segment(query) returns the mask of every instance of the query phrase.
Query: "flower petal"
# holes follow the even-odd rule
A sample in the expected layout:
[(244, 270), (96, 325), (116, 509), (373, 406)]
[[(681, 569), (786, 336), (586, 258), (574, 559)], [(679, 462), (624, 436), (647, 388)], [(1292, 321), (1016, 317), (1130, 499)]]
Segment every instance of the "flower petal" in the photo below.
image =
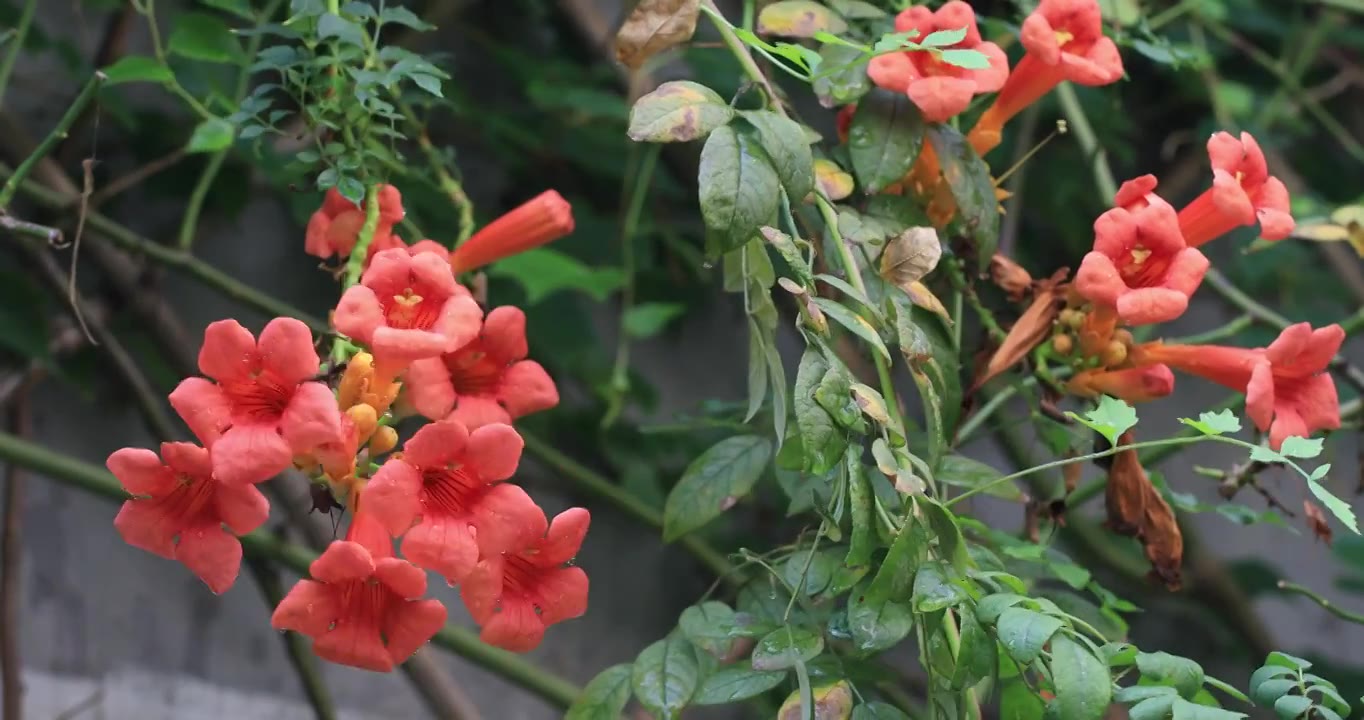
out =
[(326, 584), (312, 580), (301, 578), (281, 601), (272, 614), (271, 625), (275, 630), (292, 630), (315, 638), (326, 632), (339, 611), (336, 595)]
[(412, 258), (405, 249), (390, 249), (376, 253), (363, 275), (361, 281), (364, 286), (370, 288), (379, 296), (385, 297), (399, 295), (412, 284), (411, 270)]
[(439, 600), (428, 599), (397, 604), (389, 610), (384, 620), (383, 633), (386, 639), (389, 656), (395, 665), (403, 663), (444, 627), (447, 617), (447, 610)]
[(1190, 297), (1197, 289), (1201, 283), (1210, 265), (1208, 258), (1195, 248), (1186, 248), (1176, 253), (1165, 275), (1164, 286)]
[(426, 593), (427, 585), (426, 573), (408, 561), (401, 559), (389, 557), (380, 559), (375, 564), (375, 577), (399, 597), (406, 599), (418, 599)]
[(1273, 422), (1269, 430), (1269, 446), (1277, 451), (1288, 437), (1307, 437), (1311, 434), (1309, 429), (1295, 408), (1289, 407), (1279, 408), (1275, 414)]
[(1188, 295), (1178, 291), (1165, 288), (1140, 288), (1127, 291), (1119, 297), (1116, 306), (1120, 317), (1126, 324), (1134, 326), (1171, 321), (1181, 316), (1187, 308), (1189, 299)]
[(1249, 225), (1256, 221), (1255, 209), (1252, 201), (1241, 182), (1232, 174), (1215, 168), (1213, 182), (1213, 200), (1219, 211), (1239, 225)]
[(308, 222), (305, 233), (305, 253), (319, 258), (326, 259), (335, 253), (328, 239), (328, 231), (332, 221), (330, 217), (324, 212), (320, 210), (313, 213)]
[(420, 511), (419, 493), (422, 483), (419, 473), (407, 460), (389, 458), (377, 471), (366, 486), (362, 496), (364, 512), (379, 522), (394, 538), (403, 535), (412, 525)]
[(555, 517), (550, 526), (536, 563), (544, 565), (559, 565), (572, 559), (578, 552), (588, 530), (590, 522), (590, 513), (584, 508), (575, 507), (564, 511)]
[(202, 374), (219, 381), (243, 380), (256, 369), (256, 338), (236, 320), (227, 319), (211, 323), (205, 330), (203, 343), (198, 358), (198, 364)]
[(510, 424), (513, 419), (504, 407), (492, 398), (482, 396), (464, 395), (457, 397), (455, 407), (448, 416), (448, 420), (460, 422), (471, 428), (476, 428), (492, 424)]
[(505, 558), (500, 555), (493, 555), (482, 559), (459, 586), (461, 598), (475, 622), (481, 624), (486, 623), (497, 611), (503, 592), (503, 581)]
[(396, 363), (405, 365), (419, 359), (436, 358), (443, 354), (450, 345), (449, 337), (440, 333), (438, 326), (431, 330), (394, 328), (380, 325), (372, 333), (370, 344), (379, 362)]
[(404, 458), (407, 462), (420, 469), (441, 467), (448, 463), (460, 461), (465, 453), (469, 438), (469, 433), (463, 424), (449, 419), (422, 426), (404, 445)]
[(567, 568), (554, 568), (543, 572), (538, 579), (537, 589), (540, 597), (541, 619), (546, 626), (582, 616), (587, 611), (589, 588), (589, 580), (585, 571), (577, 566)]
[(1116, 305), (1119, 297), (1127, 291), (1127, 287), (1115, 265), (1108, 255), (1093, 250), (1085, 255), (1074, 279), (1074, 289), (1084, 298), (1098, 304), (1111, 306)]
[(147, 500), (129, 500), (124, 503), (113, 522), (115, 528), (126, 543), (131, 546), (167, 558), (174, 558), (175, 549), (174, 538), (180, 529), (173, 519), (167, 515), (166, 508)]
[(410, 271), (415, 285), (423, 286), (423, 297), (437, 301), (462, 294), (448, 260), (448, 254), (433, 252), (410, 253)]
[(360, 342), (369, 343), (375, 330), (385, 323), (382, 307), (375, 292), (366, 286), (357, 285), (345, 290), (333, 314), (333, 324), (337, 331)]
[(129, 493), (136, 495), (164, 495), (175, 489), (178, 484), (173, 471), (164, 465), (155, 452), (143, 448), (123, 448), (112, 453), (106, 461), (106, 465)]
[(413, 361), (406, 374), (404, 383), (405, 395), (416, 411), (428, 419), (437, 420), (443, 419), (449, 414), (455, 403), (456, 393), (448, 370), (441, 358), (428, 358)]
[(484, 557), (522, 550), (531, 547), (543, 539), (547, 527), (544, 513), (523, 489), (511, 483), (502, 483), (491, 487), (476, 496), (469, 506), (469, 518), (477, 531), (476, 536), (480, 553)]
[(314, 651), (320, 658), (340, 664), (377, 672), (390, 672), (393, 668), (393, 662), (381, 639), (380, 630), (373, 618), (345, 616), (337, 619), (333, 628), (316, 639), (314, 643)]
[(975, 84), (973, 80), (946, 76), (931, 76), (908, 82), (907, 93), (910, 99), (921, 111), (925, 120), (929, 122), (945, 122), (968, 108), (975, 91)]
[(342, 442), (341, 414), (332, 391), (320, 382), (305, 382), (298, 386), (281, 416), (280, 428), (293, 454), (299, 455), (308, 454), (323, 444)]
[(212, 469), (210, 452), (206, 449), (192, 443), (182, 442), (167, 442), (161, 444), (161, 455), (165, 464), (176, 473), (204, 479), (212, 478)]
[(331, 542), (321, 555), (310, 564), (309, 573), (315, 580), (333, 584), (368, 579), (375, 571), (375, 565), (371, 553), (362, 545), (355, 542), (339, 540)]
[(505, 370), (497, 392), (497, 399), (502, 407), (514, 418), (519, 418), (532, 413), (550, 409), (558, 405), (560, 399), (555, 383), (539, 363), (529, 360), (524, 360), (514, 364)]
[(314, 346), (312, 333), (305, 323), (293, 318), (281, 317), (269, 322), (261, 332), (258, 348), (261, 366), (272, 373), (283, 383), (290, 384), (306, 381), (319, 374), (320, 359)]
[(477, 534), (468, 515), (453, 516), (445, 514), (425, 513), (418, 524), (407, 531), (402, 540), (402, 553), (413, 565), (442, 574), (452, 586), (464, 581), (479, 559)]
[(1321, 430), (1332, 430), (1340, 428), (1341, 424), (1339, 401), (1336, 387), (1334, 381), (1329, 373), (1324, 373), (1304, 379), (1296, 390), (1293, 404), (1306, 424), (1309, 433)]
[(169, 402), (199, 440), (206, 446), (211, 446), (232, 423), (231, 402), (219, 386), (203, 378), (191, 377), (181, 381), (169, 396)]
[(492, 358), (501, 363), (509, 364), (515, 361), (524, 359), (528, 354), (525, 312), (514, 306), (500, 306), (490, 311), (484, 320), (479, 337), (483, 350)]
[(1246, 407), (1247, 415), (1261, 431), (1270, 429), (1274, 414), (1276, 403), (1274, 381), (1271, 369), (1271, 363), (1265, 359), (1255, 364), (1246, 388)]
[(492, 424), (477, 428), (469, 434), (467, 446), (464, 453), (466, 462), (473, 467), (482, 478), (489, 481), (500, 481), (511, 477), (515, 472), (519, 463), (525, 440), (508, 424)]
[(973, 48), (985, 55), (989, 63), (989, 68), (974, 71), (975, 93), (979, 94), (999, 91), (1004, 85), (1010, 73), (1007, 56), (999, 46), (992, 42), (981, 42)]
[(233, 585), (238, 574), (242, 555), (242, 548), (237, 538), (225, 532), (217, 525), (205, 525), (180, 531), (175, 551), (175, 557), (204, 582), (216, 594), (221, 594)]
[(877, 87), (894, 92), (907, 93), (911, 82), (920, 76), (907, 53), (891, 53), (872, 57), (868, 64), (867, 75)]
[(448, 339), (443, 352), (454, 352), (468, 344), (476, 338), (482, 328), (483, 311), (472, 297), (467, 295), (458, 295), (447, 300), (444, 305), (433, 329)]
[(271, 425), (241, 424), (232, 426), (210, 449), (214, 477), (220, 482), (231, 484), (249, 484), (262, 482), (290, 467), (293, 455), (287, 442)]
[(241, 535), (249, 533), (257, 529), (269, 518), (269, 502), (255, 486), (235, 486), (218, 483), (214, 493), (214, 501), (218, 517), (236, 534)]
[(482, 628), (480, 638), (484, 643), (513, 652), (528, 652), (538, 647), (542, 640), (545, 630), (545, 625), (539, 614), (535, 612), (534, 604), (526, 599), (508, 594), (503, 597), (500, 611), (494, 614)]

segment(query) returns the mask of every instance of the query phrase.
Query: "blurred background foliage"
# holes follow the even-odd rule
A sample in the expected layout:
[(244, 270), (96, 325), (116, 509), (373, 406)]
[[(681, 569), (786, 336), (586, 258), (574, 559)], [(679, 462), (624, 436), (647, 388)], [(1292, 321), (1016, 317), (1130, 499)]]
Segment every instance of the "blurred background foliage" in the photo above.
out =
[[(385, 40), (424, 54), (451, 75), (440, 95), (412, 95), (432, 143), (471, 198), (480, 224), (547, 188), (559, 189), (573, 204), (578, 228), (570, 238), (496, 266), (489, 279), (494, 304), (519, 304), (528, 312), (532, 352), (564, 387), (565, 406), (527, 419), (524, 424), (656, 509), (685, 464), (743, 419), (744, 320), (740, 297), (721, 291), (720, 268), (706, 259), (695, 191), (696, 148), (665, 149), (652, 173), (643, 147), (624, 136), (630, 102), (663, 80), (688, 76), (729, 97), (740, 88), (740, 72), (706, 26), (692, 45), (630, 74), (611, 58), (610, 37), (629, 7), (605, 0), (424, 0), (405, 4), (440, 30), (425, 34), (396, 32)], [(1298, 218), (1324, 218), (1337, 208), (1364, 201), (1364, 0), (1104, 0), (1107, 20), (1123, 51), (1129, 78), (1114, 89), (1076, 89), (1117, 178), (1155, 173), (1165, 197), (1178, 206), (1202, 190), (1208, 174), (1204, 141), (1215, 129), (1249, 130), (1266, 150), (1273, 171), (1289, 185)], [(107, 200), (101, 211), (136, 222), (140, 233), (157, 240), (174, 238), (187, 188), (199, 181), (210, 155), (182, 153), (194, 119), (174, 98), (150, 85), (122, 85), (101, 93), (98, 113), (72, 133), (55, 156), (73, 177), (80, 177), (80, 159), (95, 155), (94, 188), (160, 162), (139, 186)], [(4, 100), (0, 148), (13, 163), (18, 137), (43, 134), (93, 69), (114, 59), (123, 43), (145, 46), (145, 20), (121, 0), (60, 0), (71, 25), (35, 24), (19, 61), (52, 68), (40, 87), (17, 80)], [(1082, 147), (1069, 133), (1050, 142), (1013, 174), (1002, 248), (1038, 276), (1075, 264), (1092, 243), (1092, 219), (1106, 207)], [(1290, 240), (1250, 253), (1253, 228), (1216, 245), (1213, 259), (1243, 290), (1292, 319), (1325, 324), (1357, 309), (1364, 300), (1364, 268), (1350, 244)], [(0, 347), (12, 367), (38, 362), (97, 402), (120, 401), (125, 390), (104, 380), (96, 349), (53, 356), (54, 319), (66, 313), (62, 301), (40, 285), (15, 254), (0, 269)], [(302, 247), (303, 225), (321, 199), (288, 139), (237, 143), (209, 189), (203, 218), (236, 218), (255, 194), (270, 193), (295, 220), (276, 240)], [(408, 241), (421, 234), (448, 243), (461, 231), (457, 214), (407, 141), (396, 147), (410, 162), (392, 168), (409, 210)], [(704, 398), (649, 369), (630, 349), (702, 342), (718, 376), (736, 375), (733, 396)], [(220, 10), (223, 0), (163, 0), (154, 7), (163, 34), (194, 26), (209, 34), (198, 40), (229, 55), (243, 52), (245, 38), (224, 32), (238, 21)], [(724, 547), (768, 547), (793, 533), (782, 525), (789, 500), (764, 481), (764, 495), (743, 513), (748, 522), (708, 527)], [(190, 53), (169, 57), (180, 83), (195, 97), (232, 97), (238, 68)], [(1053, 95), (1023, 116), (989, 158), (997, 174), (1050, 133), (1060, 114)], [(109, 324), (127, 340), (157, 385), (167, 391), (178, 378), (122, 307), (113, 309)], [(297, 284), (282, 291), (307, 310), (320, 314), (334, 299), (334, 289), (299, 251)], [(1337, 539), (1340, 596), (1364, 605), (1364, 541)], [(987, 38), (1007, 39), (1030, 4), (1024, 0), (973, 0)], [(808, 91), (778, 74), (803, 121), (832, 139), (833, 112), (818, 106)], [(1248, 598), (1273, 589), (1275, 572), (1253, 561), (1230, 568)], [(1364, 668), (1318, 667), (1353, 698), (1364, 692)], [(0, 0), (0, 29), (16, 27), (24, 3)], [(1264, 344), (1274, 337), (1267, 329), (1249, 328), (1228, 343)], [(637, 224), (627, 222), (630, 200), (644, 192)], [(665, 394), (686, 411), (659, 413)], [(1202, 608), (1195, 617), (1216, 617), (1217, 608)], [(201, 249), (220, 258), (231, 248)], [(742, 2), (725, 6), (737, 18)], [(1245, 672), (1259, 662), (1245, 654)], [(878, 0), (889, 11), (903, 3)]]

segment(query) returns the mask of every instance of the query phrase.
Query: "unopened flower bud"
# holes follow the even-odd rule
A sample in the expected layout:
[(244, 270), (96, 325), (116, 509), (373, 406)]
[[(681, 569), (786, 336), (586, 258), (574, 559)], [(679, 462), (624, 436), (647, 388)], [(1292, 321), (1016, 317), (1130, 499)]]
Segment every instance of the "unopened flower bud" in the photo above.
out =
[(1062, 356), (1070, 355), (1074, 348), (1074, 344), (1070, 335), (1066, 334), (1057, 334), (1052, 339), (1052, 346), (1055, 353)]
[(1114, 340), (1121, 343), (1125, 346), (1130, 347), (1134, 342), (1134, 338), (1131, 332), (1125, 329), (1119, 329), (1114, 332), (1113, 337)]
[(1073, 309), (1066, 309), (1061, 312), (1059, 316), (1060, 324), (1069, 329), (1074, 330), (1078, 329), (1084, 321), (1084, 313)]
[(367, 404), (361, 403), (348, 408), (344, 411), (350, 418), (355, 428), (357, 444), (363, 444), (375, 431), (378, 425), (378, 418), (377, 413), (373, 407)]
[(1019, 302), (1031, 287), (1033, 280), (1030, 274), (1020, 265), (1006, 256), (996, 253), (991, 259), (989, 266), (990, 275), (993, 282), (1005, 291), (1011, 301)]
[(369, 442), (369, 449), (371, 457), (383, 454), (392, 450), (397, 446), (398, 440), (398, 435), (396, 430), (390, 426), (382, 426), (375, 431)]
[(1123, 363), (1127, 358), (1128, 353), (1126, 345), (1116, 339), (1109, 342), (1101, 355), (1101, 362), (1104, 367), (1112, 367)]

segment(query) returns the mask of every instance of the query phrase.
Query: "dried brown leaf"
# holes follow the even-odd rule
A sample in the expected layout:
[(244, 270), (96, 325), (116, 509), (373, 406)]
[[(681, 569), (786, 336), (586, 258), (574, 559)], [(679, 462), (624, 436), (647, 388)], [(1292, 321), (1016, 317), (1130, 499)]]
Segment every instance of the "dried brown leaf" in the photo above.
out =
[(615, 39), (615, 52), (618, 61), (633, 69), (638, 68), (651, 57), (663, 51), (690, 40), (695, 31), (699, 12), (699, 0), (640, 0), (622, 26)]
[[(1152, 575), (1172, 591), (1180, 588), (1183, 547), (1182, 535), (1174, 513), (1164, 498), (1152, 484), (1141, 465), (1135, 450), (1126, 450), (1114, 456), (1106, 489), (1106, 506), (1109, 528), (1115, 533), (1135, 537), (1142, 543), (1145, 555), (1152, 567)], [(1129, 430), (1118, 438), (1118, 445), (1128, 445), (1134, 443), (1134, 434)]]
[(1012, 367), (1051, 335), (1053, 323), (1060, 311), (1063, 292), (1060, 288), (1060, 281), (1063, 276), (1059, 273), (1051, 279), (1038, 283), (1032, 303), (1010, 330), (982, 372), (973, 383), (972, 393), (990, 380)]
[(1144, 518), (1140, 539), (1144, 546), (1145, 554), (1152, 567), (1152, 573), (1170, 590), (1178, 590), (1182, 583), (1181, 576), (1183, 545), (1182, 534), (1172, 509), (1147, 479)]
[[(1149, 480), (1140, 464), (1135, 450), (1125, 450), (1114, 456), (1106, 486), (1106, 507), (1109, 529), (1118, 534), (1133, 537), (1140, 535), (1143, 522), (1147, 497), (1145, 488), (1150, 485)], [(1118, 441), (1120, 445), (1132, 444), (1134, 434), (1130, 431), (1120, 436)]]
[(902, 288), (908, 295), (914, 304), (938, 315), (950, 326), (952, 322), (951, 317), (944, 305), (929, 288), (921, 282), (912, 282)]
[(1328, 545), (1331, 545), (1333, 532), (1321, 507), (1310, 500), (1304, 499), (1303, 504), (1303, 509), (1307, 524), (1314, 536)]
[(989, 270), (992, 281), (998, 286), (1003, 289), (1011, 301), (1020, 302), (1032, 287), (1033, 279), (1026, 269), (1006, 256), (997, 253), (991, 257)]
[(902, 288), (921, 280), (936, 268), (941, 257), (942, 247), (936, 230), (931, 227), (911, 227), (902, 232), (888, 243), (881, 256), (880, 265), (880, 274), (887, 281)]

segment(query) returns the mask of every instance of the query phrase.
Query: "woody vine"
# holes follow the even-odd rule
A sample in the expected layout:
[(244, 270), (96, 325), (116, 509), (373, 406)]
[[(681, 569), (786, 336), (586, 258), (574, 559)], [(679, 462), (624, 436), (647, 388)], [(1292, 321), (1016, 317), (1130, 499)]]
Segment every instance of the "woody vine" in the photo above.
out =
[[(706, 256), (745, 311), (748, 385), (747, 403), (716, 425), (733, 431), (692, 457), (658, 509), (520, 429), (525, 416), (560, 411), (559, 385), (537, 360), (524, 311), (489, 294), (487, 272), (574, 233), (573, 207), (550, 189), (479, 228), (455, 166), (428, 138), (420, 115), (449, 77), (433, 60), (384, 42), (392, 29), (431, 30), (418, 15), (395, 4), (306, 0), (209, 3), (246, 29), (248, 47), (161, 42), (153, 3), (134, 4), (154, 37), (153, 57), (127, 57), (99, 70), (49, 137), (4, 176), (2, 229), (63, 282), (52, 248), (70, 231), (180, 269), (251, 307), (277, 315), (256, 332), (229, 318), (209, 324), (193, 357), (198, 375), (181, 380), (166, 400), (195, 441), (185, 441), (154, 396), (143, 409), (164, 440), (158, 448), (121, 448), (106, 459), (107, 472), (4, 433), (0, 457), (123, 503), (110, 522), (129, 545), (181, 563), (215, 594), (235, 588), (244, 558), (253, 570), (279, 563), (303, 576), (269, 601), (319, 717), (334, 716), (312, 659), (390, 673), (431, 642), (482, 664), (578, 720), (617, 718), (633, 703), (652, 717), (675, 718), (692, 706), (740, 704), (756, 716), (795, 718), (1102, 718), (1116, 704), (1135, 718), (1238, 718), (1263, 705), (1286, 718), (1346, 718), (1352, 705), (1302, 658), (1271, 652), (1244, 690), (1206, 674), (1194, 661), (1127, 642), (1125, 615), (1138, 609), (1042, 539), (1041, 529), (1064, 525), (1066, 509), (1102, 493), (1110, 532), (1139, 544), (1154, 585), (1179, 593), (1186, 545), (1169, 486), (1147, 472), (1159, 455), (1202, 442), (1236, 446), (1247, 464), (1221, 478), (1230, 496), (1268, 467), (1287, 469), (1313, 496), (1303, 507), (1314, 533), (1360, 532), (1350, 504), (1332, 491), (1321, 440), (1360, 404), (1339, 402), (1337, 379), (1364, 390), (1364, 377), (1338, 353), (1362, 315), (1319, 327), (1286, 319), (1231, 287), (1200, 248), (1251, 227), (1263, 242), (1285, 241), (1297, 230), (1289, 195), (1253, 135), (1228, 126), (1205, 140), (1204, 190), (1181, 208), (1161, 197), (1154, 174), (1117, 181), (1097, 160), (1094, 179), (1110, 207), (1092, 220), (1092, 248), (1075, 267), (1025, 268), (998, 248), (1008, 194), (996, 150), (1027, 111), (1055, 92), (1069, 115), (1055, 133), (1097, 149), (1073, 87), (1108, 88), (1124, 82), (1124, 56), (1095, 0), (1042, 0), (986, 34), (973, 6), (960, 0), (890, 9), (858, 0), (776, 0), (733, 18), (711, 0), (640, 0), (614, 38), (617, 61), (634, 71), (687, 42), (707, 22), (746, 79), (732, 97), (689, 79), (665, 82), (633, 101), (627, 135), (641, 150), (645, 188), (664, 144), (699, 150), (696, 187)], [(303, 137), (288, 159), (321, 195), (297, 243), (336, 283), (336, 300), (324, 322), (240, 283), (191, 255), (202, 194), (190, 202), (178, 249), (144, 239), (85, 207), (75, 229), (19, 217), (19, 200), (50, 211), (69, 209), (81, 196), (35, 180), (35, 171), (105, 86), (144, 82), (163, 86), (198, 117), (186, 151), (211, 156), (205, 189), (227, 153)], [(715, 577), (667, 635), (578, 688), (519, 657), (589, 610), (589, 568), (574, 561), (588, 534), (590, 511), (579, 506), (550, 517), (516, 481), (523, 452), (532, 452), (589, 495), (685, 546)], [(342, 519), (317, 556), (259, 533), (271, 510), (261, 488), (292, 472), (307, 477), (315, 506)], [(704, 533), (765, 484), (779, 484), (803, 529), (771, 547), (715, 549)], [(1020, 397), (1055, 457), (1006, 473), (961, 453), (962, 446)], [(1263, 348), (1216, 345), (1230, 331), (1184, 340), (1157, 337), (1209, 285), (1280, 334)], [(1138, 409), (1172, 395), (1178, 374), (1234, 390), (1236, 404), (1185, 419), (1182, 435), (1138, 438)], [(240, 65), (237, 98), (196, 99), (166, 62), (175, 53)], [(459, 221), (455, 237), (425, 238), (404, 209), (409, 155), (426, 163), (420, 183)], [(1029, 531), (1013, 535), (973, 518), (968, 501), (984, 494), (1025, 505)], [(457, 588), (479, 634), (448, 626), (446, 606), (426, 593), (429, 573)], [(821, 138), (783, 88), (806, 90), (835, 115), (833, 138)], [(621, 343), (602, 426), (616, 422), (629, 389), (628, 344)], [(923, 680), (910, 684), (892, 670), (912, 656)], [(1092, 613), (1050, 598), (1059, 582)], [(1059, 468), (1066, 482), (1054, 491), (1032, 480)], [(72, 280), (69, 301), (83, 323), (89, 313)], [(799, 340), (799, 357), (784, 358), (779, 338)], [(1078, 484), (1087, 465), (1100, 469), (1095, 482)]]

